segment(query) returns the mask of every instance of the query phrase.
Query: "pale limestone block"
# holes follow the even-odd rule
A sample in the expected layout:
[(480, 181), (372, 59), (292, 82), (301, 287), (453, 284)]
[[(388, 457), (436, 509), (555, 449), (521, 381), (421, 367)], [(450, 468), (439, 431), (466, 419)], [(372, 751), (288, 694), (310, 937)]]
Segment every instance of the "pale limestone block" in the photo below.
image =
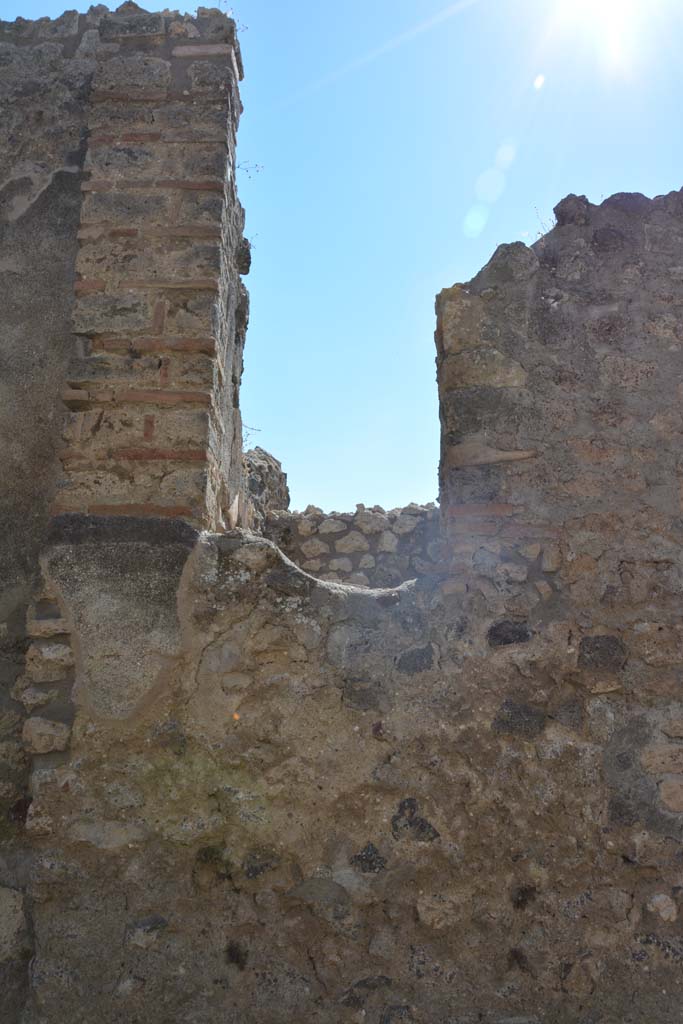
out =
[(393, 532), (399, 536), (408, 534), (414, 531), (420, 521), (418, 517), (404, 514), (400, 514), (395, 521), (393, 525)]
[(672, 922), (676, 920), (678, 913), (676, 904), (669, 894), (659, 893), (652, 896), (647, 904), (647, 909), (653, 913), (657, 913), (662, 920), (668, 922)]
[(363, 533), (369, 535), (380, 533), (389, 528), (389, 521), (386, 515), (369, 511), (364, 509), (356, 514), (354, 518), (354, 526)]
[(369, 550), (369, 544), (365, 537), (358, 531), (352, 531), (335, 542), (335, 547), (336, 551), (342, 554), (348, 554), (356, 552), (365, 552)]
[(399, 542), (396, 535), (389, 531), (385, 531), (380, 536), (377, 550), (382, 553), (395, 553), (397, 550)]
[(337, 534), (343, 532), (347, 529), (347, 525), (342, 521), (335, 519), (327, 519), (322, 522), (318, 528), (318, 533), (322, 535), (327, 534)]
[(353, 570), (353, 565), (351, 561), (348, 557), (341, 557), (339, 558), (333, 558), (329, 563), (329, 567), (331, 571), (336, 572), (349, 573)]
[(670, 811), (678, 814), (683, 813), (683, 776), (676, 776), (672, 775), (662, 780), (659, 785), (659, 797), (664, 806)]
[(543, 549), (542, 566), (542, 571), (550, 573), (555, 572), (559, 570), (562, 564), (562, 558), (559, 546), (555, 544), (545, 545)]
[(322, 567), (323, 563), (320, 559), (310, 559), (303, 562), (302, 567), (305, 571), (311, 573), (315, 573), (319, 571)]
[(70, 727), (62, 723), (55, 722), (39, 717), (33, 717), (26, 720), (23, 728), (22, 737), (25, 745), (29, 751), (35, 754), (44, 754), (56, 751), (64, 751), (68, 748), (71, 732)]
[(308, 558), (316, 558), (319, 556), (330, 553), (330, 549), (328, 544), (316, 538), (312, 538), (301, 545), (301, 549), (304, 555)]

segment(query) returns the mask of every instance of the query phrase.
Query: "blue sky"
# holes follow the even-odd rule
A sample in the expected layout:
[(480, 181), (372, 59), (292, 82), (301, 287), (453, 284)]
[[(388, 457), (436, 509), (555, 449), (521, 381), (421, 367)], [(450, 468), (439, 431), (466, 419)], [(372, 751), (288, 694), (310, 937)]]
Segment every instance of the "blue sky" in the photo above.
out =
[[(252, 307), (242, 402), (249, 443), (262, 445), (280, 458), (289, 476), (294, 508), (312, 502), (328, 509), (352, 510), (356, 502), (392, 506), (433, 500), (437, 493), (438, 425), (433, 342), (435, 292), (474, 275), (499, 243), (521, 239), (529, 244), (553, 223), (552, 208), (567, 192), (585, 193), (594, 203), (616, 191), (666, 192), (683, 186), (683, 133), (680, 128), (682, 0), (465, 0), (447, 5), (439, 0), (235, 0), (247, 77), (241, 90), (245, 109), (240, 132), (241, 196), (247, 211), (247, 233), (253, 242)], [(53, 0), (0, 0), (2, 18), (56, 16), (64, 8)]]

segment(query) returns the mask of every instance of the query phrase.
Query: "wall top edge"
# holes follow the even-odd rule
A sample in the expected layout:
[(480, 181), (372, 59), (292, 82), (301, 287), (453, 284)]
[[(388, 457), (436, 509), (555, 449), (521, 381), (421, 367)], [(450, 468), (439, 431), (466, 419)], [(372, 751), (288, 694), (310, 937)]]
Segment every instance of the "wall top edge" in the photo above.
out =
[(244, 75), (235, 21), (217, 8), (198, 7), (196, 15), (184, 14), (176, 10), (166, 9), (160, 12), (149, 12), (131, 2), (127, 2), (112, 11), (104, 5), (91, 6), (84, 15), (70, 9), (55, 19), (46, 17), (34, 20), (19, 17), (13, 21), (0, 21), (0, 45), (34, 46), (46, 43), (63, 43), (69, 52), (87, 31), (97, 31), (103, 42), (121, 46), (146, 46), (170, 39), (177, 48), (186, 45), (229, 45), (233, 51), (241, 80)]

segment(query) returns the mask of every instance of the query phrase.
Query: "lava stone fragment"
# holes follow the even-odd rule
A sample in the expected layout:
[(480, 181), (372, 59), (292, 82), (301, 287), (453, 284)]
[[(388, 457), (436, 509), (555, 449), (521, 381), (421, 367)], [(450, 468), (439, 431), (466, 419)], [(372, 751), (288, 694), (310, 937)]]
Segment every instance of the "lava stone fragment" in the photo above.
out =
[(553, 717), (561, 724), (566, 727), (576, 731), (580, 730), (583, 724), (584, 716), (583, 707), (580, 701), (576, 699), (566, 700), (556, 708)]
[(432, 645), (429, 644), (423, 647), (414, 648), (403, 652), (399, 657), (397, 663), (397, 667), (400, 672), (411, 675), (425, 671), (432, 668), (434, 658)]
[(410, 1006), (386, 1006), (380, 1019), (380, 1024), (396, 1024), (401, 1021), (415, 1021)]
[(381, 711), (383, 702), (383, 695), (382, 688), (375, 681), (356, 677), (349, 677), (343, 681), (343, 699), (344, 705), (358, 711)]
[(248, 962), (249, 954), (246, 948), (235, 941), (228, 941), (225, 954), (227, 963), (236, 966), (240, 971), (244, 971)]
[(625, 647), (617, 636), (598, 636), (584, 637), (580, 643), (578, 663), (580, 668), (602, 671), (618, 671), (624, 668), (628, 655)]
[(525, 885), (517, 886), (511, 893), (510, 898), (512, 904), (515, 909), (524, 909), (537, 898), (537, 890), (535, 886)]
[(526, 704), (509, 700), (505, 700), (495, 716), (492, 725), (492, 729), (496, 734), (519, 736), (526, 739), (531, 739), (540, 735), (545, 727), (547, 716), (543, 711)]
[(259, 847), (251, 850), (247, 853), (243, 861), (242, 866), (244, 873), (249, 880), (257, 877), (278, 866), (280, 862), (280, 858), (274, 850), (264, 847)]
[(391, 986), (392, 980), (386, 976), (378, 975), (361, 979), (353, 984), (344, 994), (340, 1000), (341, 1005), (351, 1008), (359, 1009), (363, 1007), (371, 993), (380, 989)]
[(413, 798), (407, 798), (400, 802), (397, 813), (392, 817), (391, 822), (392, 833), (395, 839), (409, 838), (417, 842), (432, 842), (441, 837), (438, 831), (425, 819), (418, 815), (418, 802)]
[(507, 646), (515, 644), (526, 643), (531, 639), (531, 631), (527, 623), (515, 622), (509, 620), (505, 620), (490, 626), (487, 637), (489, 646), (494, 647)]
[(363, 873), (379, 873), (385, 869), (387, 861), (380, 853), (373, 843), (369, 842), (360, 852), (351, 857), (350, 864)]

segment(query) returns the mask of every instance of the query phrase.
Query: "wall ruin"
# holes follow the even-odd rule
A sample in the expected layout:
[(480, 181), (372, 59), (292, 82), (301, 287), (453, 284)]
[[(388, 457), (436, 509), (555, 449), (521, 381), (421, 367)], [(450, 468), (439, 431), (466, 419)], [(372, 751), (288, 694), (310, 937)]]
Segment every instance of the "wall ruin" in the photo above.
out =
[[(683, 379), (683, 192), (657, 198), (617, 195), (597, 206), (572, 195), (557, 206), (557, 226), (534, 246), (501, 246), (475, 280), (443, 291), (437, 302), (437, 366), (442, 422), (441, 509), (289, 514), (280, 466), (263, 453), (241, 459), (237, 395), (247, 307), (239, 277), (248, 262), (232, 175), (239, 61), (232, 23), (217, 12), (150, 15), (127, 3), (121, 11), (2, 26), (4, 79), (31, 133), (9, 121), (4, 214), (11, 265), (24, 268), (31, 244), (60, 258), (35, 264), (32, 291), (49, 288), (51, 314), (21, 288), (0, 349), (7, 368), (4, 438), (18, 437), (19, 407), (31, 429), (2, 455), (34, 460), (6, 504), (3, 661), (0, 751), (0, 1007), (11, 1024), (105, 1023), (394, 1024), (677, 1024), (683, 945), (683, 665), (679, 608), (681, 590), (680, 390)], [(372, 554), (385, 533), (397, 539), (398, 563), (331, 568), (331, 558)], [(316, 556), (304, 538), (353, 538)], [(34, 130), (48, 106), (59, 114), (55, 134)], [(29, 67), (51, 78), (40, 95)], [(315, 577), (337, 570), (343, 582)]]
[(266, 517), (261, 532), (278, 546), (288, 558), (312, 575), (323, 580), (346, 583), (357, 586), (389, 587), (437, 570), (440, 564), (440, 516), (436, 505), (421, 506), (413, 504), (403, 509), (385, 510), (379, 506), (368, 508), (360, 504), (354, 513), (325, 513), (318, 507), (310, 506), (302, 514), (274, 508)]

